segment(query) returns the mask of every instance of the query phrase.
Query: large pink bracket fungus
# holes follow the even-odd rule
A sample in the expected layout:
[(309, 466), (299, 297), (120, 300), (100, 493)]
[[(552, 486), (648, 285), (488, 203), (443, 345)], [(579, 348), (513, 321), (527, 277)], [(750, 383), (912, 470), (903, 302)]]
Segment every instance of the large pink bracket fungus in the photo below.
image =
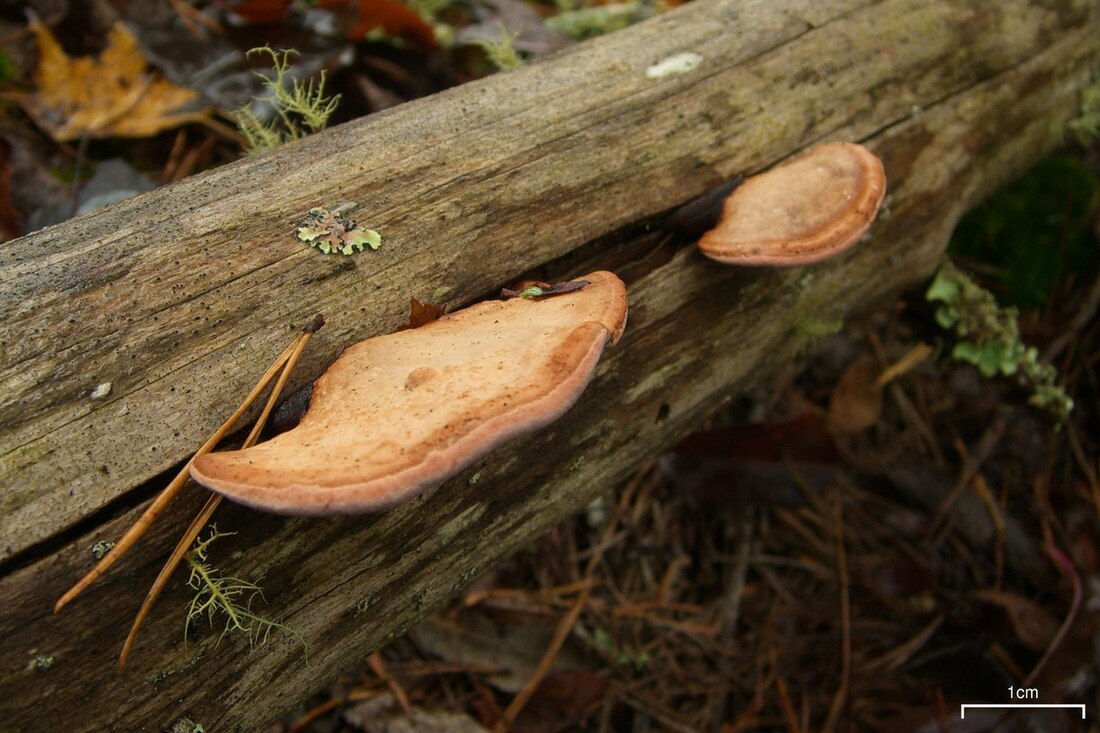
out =
[(246, 505), (284, 514), (317, 515), (371, 511), (390, 507), (449, 477), (508, 440), (551, 423), (574, 404), (591, 379), (604, 346), (617, 341), (625, 328), (627, 304), (625, 285), (611, 272), (595, 272), (582, 278), (590, 282), (579, 290), (539, 299), (518, 298), (480, 303), (418, 328), (369, 339), (349, 347), (315, 384), (311, 406), (297, 427), (248, 449), (205, 454), (194, 461), (190, 471), (196, 482)]
[(835, 142), (818, 145), (768, 171), (745, 180), (726, 198), (719, 224), (699, 239), (698, 248), (708, 257), (727, 264), (779, 266), (792, 266), (812, 263), (831, 257), (855, 243), (872, 223), (884, 198), (886, 181), (882, 162), (863, 146), (851, 143)]

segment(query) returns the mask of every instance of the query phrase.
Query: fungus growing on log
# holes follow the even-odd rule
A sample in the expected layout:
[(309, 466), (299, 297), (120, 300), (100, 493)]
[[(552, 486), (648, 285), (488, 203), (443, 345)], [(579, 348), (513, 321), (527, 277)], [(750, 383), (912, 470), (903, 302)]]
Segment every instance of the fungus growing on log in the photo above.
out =
[(872, 153), (859, 144), (835, 142), (815, 146), (789, 161), (743, 182), (725, 199), (719, 224), (701, 237), (697, 246), (706, 256), (724, 263), (742, 265), (792, 266), (816, 262), (839, 253), (856, 242), (871, 224), (883, 200), (886, 184), (882, 162)]
[(590, 381), (605, 344), (618, 341), (626, 322), (626, 290), (621, 280), (607, 271), (584, 276), (589, 283), (579, 290), (537, 299), (519, 298), (481, 303), (445, 316), (422, 327), (365, 340), (348, 348), (315, 384), (310, 408), (296, 428), (247, 449), (206, 454), (195, 459), (190, 471), (195, 481), (236, 501), (265, 510), (286, 514), (317, 515), (371, 511), (389, 507), (451, 476), (507, 440), (550, 423), (570, 408)]

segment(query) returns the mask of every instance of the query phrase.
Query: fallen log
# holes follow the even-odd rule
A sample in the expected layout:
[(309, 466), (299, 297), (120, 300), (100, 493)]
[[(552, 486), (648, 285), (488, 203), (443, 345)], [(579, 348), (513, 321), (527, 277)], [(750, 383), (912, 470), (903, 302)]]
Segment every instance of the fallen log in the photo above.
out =
[[(930, 0), (798, 2), (699, 1), (526, 67), (393, 109), (0, 245), (0, 386), (0, 484), (4, 487), (0, 534), (0, 717), (11, 730), (164, 730), (184, 716), (212, 730), (257, 730), (463, 588), (494, 563), (622, 479), (636, 464), (685, 434), (718, 404), (796, 355), (805, 343), (800, 323), (841, 318), (919, 282), (935, 267), (960, 214), (1057, 145), (1100, 56), (1100, 11), (1089, 1), (934, 2)], [(630, 287), (630, 324), (576, 407), (544, 432), (507, 445), (439, 488), (384, 514), (336, 519), (288, 519), (232, 508), (218, 516), (219, 529), (237, 532), (215, 564), (228, 574), (258, 581), (269, 605), (257, 609), (297, 630), (309, 647), (278, 637), (248, 654), (247, 641), (209, 631), (185, 641), (181, 610), (193, 593), (176, 580), (147, 623), (125, 673), (114, 662), (128, 623), (171, 544), (203, 497), (194, 489), (109, 576), (55, 617), (52, 602), (93, 563), (92, 545), (116, 538), (152, 495), (151, 481), (178, 464), (212, 431), (295, 331), (317, 311), (328, 319), (294, 379), (309, 382), (351, 341), (391, 330), (405, 319), (409, 297), (457, 308), (533, 270), (559, 277), (601, 268), (615, 270)], [(659, 229), (669, 209), (738, 174), (751, 173), (824, 138), (863, 141), (884, 160), (889, 183), (888, 212), (850, 254), (813, 268), (736, 270), (706, 260), (683, 238)], [(291, 231), (309, 208), (347, 202), (358, 221), (383, 233), (383, 249), (349, 258), (325, 257), (295, 241)], [(659, 63), (684, 52), (698, 55), (695, 68)]]

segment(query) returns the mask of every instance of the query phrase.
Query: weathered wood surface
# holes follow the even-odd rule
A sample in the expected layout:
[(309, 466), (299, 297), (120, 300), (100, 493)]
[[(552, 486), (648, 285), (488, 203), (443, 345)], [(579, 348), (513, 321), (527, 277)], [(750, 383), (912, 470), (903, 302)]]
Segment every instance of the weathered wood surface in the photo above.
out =
[[(1095, 2), (1014, 0), (770, 2), (701, 1), (517, 71), (412, 103), (0, 246), (0, 462), (3, 508), (0, 531), (0, 730), (164, 730), (184, 715), (217, 731), (254, 731), (456, 593), (500, 558), (623, 478), (640, 461), (685, 433), (719, 402), (799, 351), (798, 322), (834, 318), (921, 280), (933, 268), (960, 213), (1058, 144), (1100, 53), (1100, 13)], [(555, 275), (608, 266), (629, 280), (631, 311), (627, 331), (576, 408), (536, 437), (516, 441), (436, 490), (382, 515), (330, 520), (286, 519), (230, 508), (217, 519), (221, 530), (238, 532), (215, 562), (230, 574), (259, 580), (271, 605), (263, 609), (297, 629), (310, 645), (307, 658), (294, 641), (277, 640), (249, 654), (244, 641), (207, 632), (185, 644), (182, 611), (189, 595), (178, 580), (153, 612), (126, 673), (113, 666), (130, 617), (200, 493), (194, 490), (115, 571), (58, 616), (49, 614), (53, 600), (91, 565), (90, 546), (118, 535), (149, 494), (134, 489), (182, 460), (230, 409), (298, 326), (319, 310), (330, 322), (314, 340), (297, 380), (313, 379), (349, 341), (391, 329), (404, 318), (409, 296), (459, 305), (555, 259)], [(821, 138), (863, 140), (883, 157), (890, 182), (889, 212), (854, 253), (812, 269), (736, 271), (704, 260), (682, 241), (629, 226), (651, 219), (723, 179), (760, 168)], [(353, 216), (384, 233), (384, 249), (349, 259), (326, 258), (299, 246), (289, 234), (306, 209), (354, 201)], [(644, 70), (665, 57), (687, 50), (705, 58), (689, 75), (652, 80)], [(113, 388), (105, 400), (89, 400), (90, 390), (108, 380)], [(48, 669), (34, 670), (35, 657), (53, 659)]]

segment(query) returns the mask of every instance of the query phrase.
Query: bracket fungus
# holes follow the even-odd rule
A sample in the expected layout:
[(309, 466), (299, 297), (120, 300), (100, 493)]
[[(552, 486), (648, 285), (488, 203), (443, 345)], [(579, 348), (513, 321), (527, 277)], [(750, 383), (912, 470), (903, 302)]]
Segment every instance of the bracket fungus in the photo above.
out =
[(627, 301), (624, 283), (608, 271), (584, 276), (589, 283), (579, 290), (537, 299), (517, 298), (476, 304), (415, 329), (367, 339), (348, 348), (315, 384), (311, 406), (296, 428), (247, 449), (204, 454), (192, 463), (191, 476), (199, 483), (234, 500), (261, 509), (285, 514), (318, 515), (383, 510), (449, 477), (509, 439), (551, 423), (572, 406), (591, 379), (605, 344), (617, 342), (625, 326)]
[(819, 145), (768, 171), (745, 180), (725, 199), (719, 224), (701, 237), (697, 246), (708, 257), (727, 264), (779, 266), (794, 266), (816, 262), (835, 255), (855, 243), (872, 223), (883, 200), (886, 186), (885, 174), (881, 161), (865, 147), (854, 143), (833, 142)]

